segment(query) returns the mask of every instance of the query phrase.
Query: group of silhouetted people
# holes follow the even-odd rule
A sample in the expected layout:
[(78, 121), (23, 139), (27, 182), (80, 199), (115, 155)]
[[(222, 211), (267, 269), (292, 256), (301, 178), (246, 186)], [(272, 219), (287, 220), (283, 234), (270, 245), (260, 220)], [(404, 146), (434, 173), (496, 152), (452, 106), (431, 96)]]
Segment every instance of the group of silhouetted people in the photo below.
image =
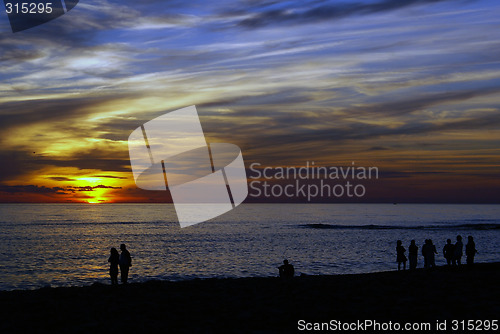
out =
[[(120, 268), (121, 280), (122, 284), (127, 284), (129, 269), (132, 264), (131, 256), (124, 243), (120, 245), (121, 254), (119, 254), (116, 248), (111, 248), (109, 257), (111, 282), (114, 286), (118, 284), (118, 267)], [(463, 255), (463, 248), (462, 237), (458, 234), (456, 243), (452, 244), (451, 239), (447, 239), (447, 242), (443, 249), (443, 254), (449, 266), (456, 266), (461, 265), (461, 259)], [(435, 255), (438, 254), (436, 248), (431, 239), (426, 239), (424, 244), (421, 249), (422, 254), (424, 258), (424, 268), (430, 268), (435, 267)], [(418, 247), (414, 240), (412, 240), (408, 248), (409, 252), (409, 270), (416, 270), (418, 257)], [(474, 258), (477, 252), (474, 241), (472, 236), (469, 236), (467, 244), (465, 248), (466, 260), (468, 265), (474, 264)], [(403, 270), (406, 270), (406, 263), (408, 259), (405, 254), (406, 250), (403, 246), (401, 240), (398, 240), (396, 247), (398, 270), (401, 270), (401, 263), (403, 266)], [(282, 265), (278, 267), (279, 271), (279, 277), (285, 279), (294, 277), (295, 273), (294, 266), (289, 263), (286, 258)]]
[(126, 248), (125, 243), (120, 245), (121, 254), (118, 253), (117, 249), (113, 247), (110, 251), (110, 256), (108, 260), (110, 264), (110, 273), (111, 281), (112, 285), (118, 285), (118, 267), (120, 267), (121, 280), (122, 284), (126, 284), (128, 280), (128, 275), (130, 266), (132, 265), (132, 261), (131, 256), (129, 252)]
[[(447, 239), (447, 243), (443, 249), (443, 254), (449, 266), (456, 266), (461, 265), (461, 259), (463, 255), (463, 247), (462, 238), (459, 234), (456, 238), (457, 242), (453, 245), (451, 239)], [(430, 268), (435, 267), (435, 254), (438, 254), (436, 248), (431, 239), (426, 239), (421, 251), (424, 258), (424, 268)], [(468, 242), (465, 248), (466, 260), (468, 265), (472, 265), (474, 262), (474, 258), (477, 252), (472, 235), (468, 237)], [(401, 264), (403, 264), (403, 270), (406, 270), (406, 261), (408, 260), (405, 255), (406, 250), (402, 245), (402, 241), (398, 239), (396, 248), (398, 268), (398, 270), (401, 270)], [(411, 240), (409, 248), (409, 266), (410, 270), (416, 269), (417, 265), (418, 251), (418, 247), (415, 243), (415, 240)]]

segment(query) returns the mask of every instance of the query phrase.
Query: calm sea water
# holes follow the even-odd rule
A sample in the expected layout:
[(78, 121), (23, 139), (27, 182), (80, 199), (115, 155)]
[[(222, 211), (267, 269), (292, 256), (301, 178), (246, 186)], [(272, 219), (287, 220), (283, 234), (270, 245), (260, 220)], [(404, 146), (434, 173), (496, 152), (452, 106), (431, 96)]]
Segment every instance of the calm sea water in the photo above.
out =
[[(0, 204), (0, 290), (27, 289), (49, 286), (89, 285), (95, 282), (108, 283), (108, 259), (110, 247), (119, 247), (120, 243), (126, 243), (133, 257), (130, 280), (134, 282), (153, 279), (181, 280), (195, 278), (228, 277), (276, 276), (278, 267), (285, 256), (293, 263), (298, 274), (334, 274), (361, 273), (396, 269), (396, 240), (401, 239), (407, 249), (411, 239), (415, 239), (420, 247), (425, 239), (431, 238), (440, 252), (447, 238), (454, 240), (457, 234), (474, 236), (479, 253), (476, 257), (477, 262), (500, 261), (500, 205), (431, 205), (347, 204), (244, 204), (232, 211), (211, 221), (183, 229), (176, 223), (173, 205), (164, 204), (107, 204), (103, 205), (57, 204)], [(439, 266), (445, 263), (441, 253), (436, 261)], [(424, 260), (419, 257), (419, 268)]]

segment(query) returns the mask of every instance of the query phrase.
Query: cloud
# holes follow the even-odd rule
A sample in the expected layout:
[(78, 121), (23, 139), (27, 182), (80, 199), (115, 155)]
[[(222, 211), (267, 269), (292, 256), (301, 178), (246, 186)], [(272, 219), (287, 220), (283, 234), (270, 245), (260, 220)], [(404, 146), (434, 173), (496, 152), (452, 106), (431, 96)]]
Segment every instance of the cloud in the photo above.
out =
[[(379, 102), (364, 103), (360, 102), (350, 107), (325, 106), (314, 98), (321, 94), (316, 90), (303, 91), (299, 89), (295, 91), (271, 92), (258, 97), (215, 101), (210, 104), (202, 104), (200, 109), (206, 108), (210, 110), (232, 106), (226, 117), (211, 117), (212, 113), (202, 118), (205, 131), (211, 136), (216, 136), (221, 133), (232, 133), (233, 138), (245, 137), (251, 139), (258, 137), (275, 144), (293, 142), (297, 139), (306, 142), (310, 140), (329, 139), (341, 140), (370, 138), (386, 135), (413, 134), (456, 129), (466, 127), (471, 130), (494, 127), (499, 118), (494, 108), (483, 114), (473, 113), (467, 116), (453, 117), (447, 122), (437, 122), (440, 118), (432, 118), (421, 112), (437, 107), (463, 105), (470, 99), (492, 97), (500, 91), (499, 87), (489, 87), (438, 93), (423, 93), (410, 95), (395, 101), (383, 99)], [(386, 121), (381, 124), (371, 121), (382, 118)], [(252, 99), (259, 102), (255, 106), (251, 103)], [(288, 99), (287, 96), (296, 96), (296, 99)], [(264, 140), (256, 140), (260, 144)], [(244, 122), (234, 121), (244, 119)]]
[(48, 179), (55, 181), (67, 182), (72, 181), (76, 181), (78, 180), (66, 177), (48, 177)]
[[(333, 1), (321, 1), (319, 6), (310, 7), (314, 2), (310, 1), (297, 3), (295, 7), (277, 8), (265, 9), (242, 20), (238, 25), (248, 28), (257, 28), (269, 25), (317, 23), (319, 21), (340, 19), (354, 15), (366, 15), (395, 10), (414, 5), (422, 5), (443, 2), (464, 2), (462, 0), (383, 0), (373, 3), (351, 2), (340, 3)], [(268, 7), (266, 3), (261, 7)], [(269, 4), (274, 5), (274, 3)]]
[[(49, 159), (39, 159), (34, 162), (34, 164), (42, 166), (69, 167), (74, 167), (83, 170), (94, 170), (118, 172), (131, 172), (129, 159), (120, 159), (112, 158), (106, 159), (96, 156), (89, 155), (88, 158), (71, 159), (67, 160)], [(119, 152), (127, 154), (126, 150), (125, 152)]]
[(363, 106), (355, 107), (351, 107), (344, 109), (344, 113), (351, 115), (383, 115), (390, 116), (407, 114), (434, 106), (444, 104), (454, 103), (492, 94), (496, 94), (500, 92), (500, 88), (497, 86), (495, 87), (485, 87), (447, 92), (437, 93), (417, 94), (398, 101), (391, 101), (378, 103), (374, 103)]
[(99, 186), (86, 186), (74, 187), (68, 186), (70, 187), (65, 187), (63, 188), (67, 191), (74, 192), (76, 191), (81, 192), (90, 192), (95, 190), (96, 189), (122, 189), (122, 187), (117, 187), (101, 185), (97, 185)]
[(58, 187), (49, 187), (33, 185), (18, 185), (12, 186), (0, 185), (0, 192), (11, 193), (9, 194), (19, 193), (23, 193), (46, 194), (65, 194), (64, 188)]
[(11, 186), (5, 185), (0, 185), (0, 192), (10, 193), (13, 194), (18, 193), (41, 194), (49, 194), (66, 195), (70, 193), (81, 192), (91, 192), (97, 189), (122, 189), (122, 187), (117, 187), (101, 185), (95, 186), (85, 186), (75, 187), (71, 186), (63, 187), (50, 187), (34, 185), (15, 185)]
[(28, 165), (27, 163), (33, 157), (28, 152), (24, 151), (13, 150), (5, 149), (0, 150), (0, 160), (3, 163), (0, 163), (0, 182), (10, 180), (22, 175), (26, 174)]
[(91, 177), (98, 178), (102, 178), (119, 179), (127, 179), (127, 177), (122, 177), (110, 175), (94, 175)]
[[(48, 169), (57, 167), (70, 168), (76, 168), (77, 170), (96, 171), (119, 172), (131, 173), (128, 155), (128, 151), (125, 149), (118, 151), (100, 150), (81, 152), (71, 152), (72, 155), (66, 158), (60, 157), (48, 157), (35, 155), (31, 152), (16, 150), (6, 150), (0, 151), (0, 158), (3, 162), (0, 165), (0, 182), (4, 182), (16, 179), (25, 175), (38, 175), (41, 173), (47, 173)], [(60, 176), (55, 177), (48, 177), (54, 181), (76, 181), (74, 177)], [(126, 179), (126, 177), (116, 176), (106, 176), (107, 178)], [(60, 174), (61, 170), (54, 172)]]
[(373, 146), (369, 148), (368, 147), (367, 151), (380, 151), (389, 150), (389, 148), (381, 146)]
[(86, 118), (87, 116), (97, 112), (97, 107), (105, 103), (112, 101), (110, 97), (102, 97), (87, 96), (75, 98), (62, 98), (40, 99), (26, 100), (5, 102), (1, 104), (0, 119), (3, 128), (11, 128), (19, 126), (26, 126), (39, 123), (49, 123), (58, 124), (58, 122), (73, 121)]
[(30, 49), (25, 49), (18, 47), (13, 46), (4, 51), (0, 56), (0, 60), (3, 64), (7, 64), (10, 62), (22, 62), (34, 60), (42, 58), (45, 54), (42, 51)]
[[(231, 142), (241, 146), (246, 162), (267, 160), (271, 163), (300, 163), (311, 157), (329, 162), (353, 156), (396, 166), (402, 161), (415, 160), (415, 151), (422, 168), (432, 169), (446, 161), (489, 166), (497, 165), (498, 119), (499, 72), (495, 57), (500, 45), (494, 32), (499, 6), (484, 2), (479, 7), (470, 2), (446, 0), (298, 1), (219, 1), (209, 5), (202, 1), (118, 1), (88, 0), (57, 20), (19, 35), (6, 34), (0, 35), (0, 143), (0, 182), (7, 184), (40, 184), (33, 191), (54, 191), (49, 182), (73, 182), (81, 176), (106, 179), (102, 183), (125, 185), (132, 180), (126, 141), (131, 131), (156, 116), (192, 104), (197, 105), (204, 130), (210, 142)], [(161, 202), (165, 196), (127, 189), (109, 189), (131, 200), (148, 199)], [(75, 196), (91, 189), (84, 187), (60, 190)], [(399, 9), (422, 5), (418, 11), (401, 11), (394, 15), (384, 15)], [(333, 27), (331, 21), (350, 17)], [(474, 160), (477, 151), (482, 160)], [(424, 7), (433, 3), (442, 5)]]

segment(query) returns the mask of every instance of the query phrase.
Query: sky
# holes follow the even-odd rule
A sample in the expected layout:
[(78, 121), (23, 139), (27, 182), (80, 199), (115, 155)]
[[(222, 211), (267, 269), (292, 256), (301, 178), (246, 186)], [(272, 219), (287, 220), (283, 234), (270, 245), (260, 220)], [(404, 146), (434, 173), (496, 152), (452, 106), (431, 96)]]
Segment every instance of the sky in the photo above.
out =
[[(29, 30), (12, 33), (5, 11), (0, 14), (0, 202), (73, 202), (94, 203), (171, 201), (168, 192), (138, 190), (131, 172), (127, 142), (129, 134), (144, 123), (167, 112), (195, 104), (208, 142), (234, 143), (241, 148), (247, 169), (255, 161), (263, 166), (304, 166), (308, 160), (322, 166), (377, 166), (380, 179), (367, 184), (366, 202), (419, 202), (500, 203), (500, 2), (493, 0), (404, 0), (342, 1), (302, 0), (292, 1), (242, 0), (225, 1), (81, 0), (77, 6), (59, 18)], [(319, 201), (335, 202), (344, 200), (327, 198)]]

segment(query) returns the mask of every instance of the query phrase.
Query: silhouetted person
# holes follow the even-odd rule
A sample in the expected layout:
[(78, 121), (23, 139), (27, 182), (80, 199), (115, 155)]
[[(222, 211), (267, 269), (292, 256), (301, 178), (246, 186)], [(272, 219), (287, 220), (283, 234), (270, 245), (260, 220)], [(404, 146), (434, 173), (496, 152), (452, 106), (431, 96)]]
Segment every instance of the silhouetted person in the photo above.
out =
[(122, 284), (126, 284), (128, 279), (128, 276), (129, 268), (131, 265), (131, 256), (129, 252), (126, 248), (125, 244), (121, 244), (120, 247), (121, 253), (119, 259), (119, 263), (121, 276), (121, 280)]
[(417, 265), (418, 251), (418, 247), (415, 243), (415, 240), (411, 240), (411, 243), (409, 247), (409, 269), (412, 270), (416, 269)]
[(435, 254), (438, 254), (436, 247), (433, 243), (431, 239), (429, 239), (430, 249), (430, 265), (433, 267), (435, 267)]
[(422, 246), (422, 253), (424, 257), (424, 267), (426, 268), (435, 267), (435, 254), (437, 254), (437, 252), (436, 248), (433, 244), (431, 239), (426, 239), (424, 246)]
[(426, 239), (421, 249), (422, 254), (424, 258), (424, 268), (428, 268), (429, 266), (429, 259), (427, 255), (429, 246), (428, 243), (428, 239)]
[(288, 260), (285, 259), (283, 262), (283, 266), (282, 264), (278, 269), (279, 269), (279, 276), (282, 278), (292, 278), (294, 275), (294, 269), (293, 265), (289, 264)]
[(112, 247), (110, 251), (110, 256), (108, 260), (110, 264), (110, 272), (111, 284), (114, 285), (118, 284), (118, 274), (119, 256), (120, 256), (116, 248)]
[(467, 265), (473, 265), (474, 261), (475, 253), (476, 255), (477, 251), (475, 247), (475, 243), (472, 236), (468, 236), (468, 243), (467, 243), (465, 251), (466, 255), (466, 259)]
[(402, 241), (400, 240), (398, 240), (396, 249), (397, 255), (398, 271), (400, 270), (400, 266), (402, 262), (403, 264), (403, 270), (406, 270), (406, 263), (407, 259), (405, 255), (406, 250), (402, 245)]
[(448, 267), (449, 266), (450, 266), (452, 262), (454, 255), (454, 246), (451, 242), (451, 239), (447, 239), (447, 244), (444, 246), (443, 251), (444, 258), (446, 259)]
[(459, 234), (456, 238), (457, 240), (454, 247), (454, 254), (452, 262), (453, 265), (461, 265), (461, 258), (463, 254), (463, 247), (462, 238)]

